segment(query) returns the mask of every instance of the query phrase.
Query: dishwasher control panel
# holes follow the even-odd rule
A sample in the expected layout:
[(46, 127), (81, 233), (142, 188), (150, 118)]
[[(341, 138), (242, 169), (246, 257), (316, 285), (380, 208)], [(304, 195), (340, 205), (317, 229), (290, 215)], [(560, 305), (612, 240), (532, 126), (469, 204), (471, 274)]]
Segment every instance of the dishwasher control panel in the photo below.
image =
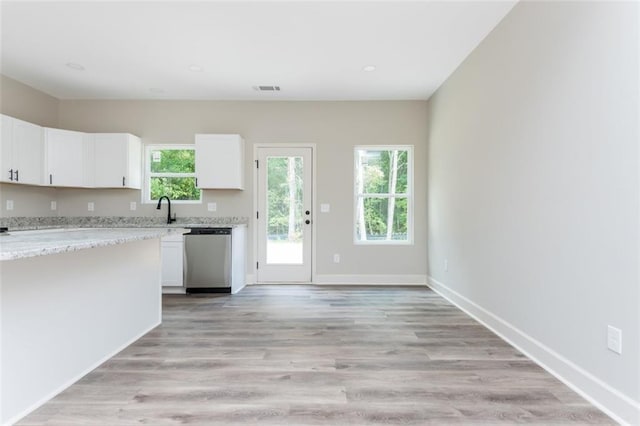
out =
[(231, 235), (231, 228), (189, 228), (190, 232), (183, 235)]

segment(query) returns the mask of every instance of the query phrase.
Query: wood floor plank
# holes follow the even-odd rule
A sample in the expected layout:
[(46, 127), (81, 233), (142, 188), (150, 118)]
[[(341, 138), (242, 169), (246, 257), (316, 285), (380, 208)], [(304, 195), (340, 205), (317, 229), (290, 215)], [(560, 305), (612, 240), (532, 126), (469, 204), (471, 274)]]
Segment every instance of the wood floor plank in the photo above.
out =
[(324, 286), (250, 286), (237, 295), (172, 295), (163, 297), (163, 323), (17, 424), (22, 426), (163, 425), (489, 425), (524, 423), (542, 425), (611, 424), (615, 423), (514, 348), (427, 288)]

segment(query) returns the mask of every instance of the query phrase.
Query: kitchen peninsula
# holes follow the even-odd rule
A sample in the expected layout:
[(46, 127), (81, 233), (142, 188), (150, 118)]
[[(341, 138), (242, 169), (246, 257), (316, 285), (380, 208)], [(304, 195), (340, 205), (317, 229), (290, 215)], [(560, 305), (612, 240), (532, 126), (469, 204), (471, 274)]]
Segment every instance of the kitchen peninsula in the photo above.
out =
[(0, 424), (10, 424), (43, 403), (159, 324), (161, 320), (160, 241), (162, 237), (182, 230), (157, 228), (45, 230), (18, 232), (0, 236)]

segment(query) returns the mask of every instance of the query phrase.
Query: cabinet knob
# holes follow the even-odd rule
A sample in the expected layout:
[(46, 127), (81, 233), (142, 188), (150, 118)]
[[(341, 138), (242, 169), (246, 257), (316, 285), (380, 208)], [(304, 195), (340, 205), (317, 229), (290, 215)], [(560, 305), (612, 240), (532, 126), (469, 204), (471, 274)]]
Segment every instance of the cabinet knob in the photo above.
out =
[(50, 184), (52, 184), (52, 174), (50, 174), (49, 179), (50, 177), (49, 181), (50, 179)]
[(122, 185), (123, 187), (126, 186), (125, 183), (126, 179), (125, 181), (126, 178), (123, 176), (122, 181)]
[(15, 173), (15, 181), (18, 182), (19, 180), (19, 170), (15, 170), (14, 175)]
[(306, 215), (310, 215), (310, 211), (308, 210), (306, 210), (305, 213)]
[(305, 224), (307, 224), (307, 225), (311, 223), (311, 221), (307, 219), (306, 221), (305, 219)]
[(13, 169), (10, 169), (9, 172), (9, 178), (12, 182), (14, 180), (13, 175)]

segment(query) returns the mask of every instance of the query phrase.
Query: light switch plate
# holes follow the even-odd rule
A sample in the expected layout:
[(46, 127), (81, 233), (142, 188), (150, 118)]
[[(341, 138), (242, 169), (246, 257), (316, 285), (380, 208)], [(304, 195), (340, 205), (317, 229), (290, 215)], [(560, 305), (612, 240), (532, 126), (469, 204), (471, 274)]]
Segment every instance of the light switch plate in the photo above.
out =
[(55, 201), (51, 201), (50, 208), (53, 211), (57, 210), (57, 202)]
[(213, 212), (217, 211), (217, 203), (215, 202), (211, 202), (207, 204), (207, 207), (208, 211)]
[(326, 213), (330, 212), (330, 204), (326, 203), (324, 203), (320, 205), (320, 210), (322, 213)]
[(88, 202), (87, 209), (88, 207), (88, 211), (94, 211), (95, 207), (94, 202)]
[(14, 208), (14, 204), (13, 200), (6, 200), (6, 210), (13, 210)]
[(618, 354), (622, 354), (622, 335), (621, 330), (617, 328), (612, 326), (608, 326), (607, 331), (607, 345), (608, 349)]
[(130, 202), (130, 209), (131, 211), (135, 211), (137, 208), (137, 203), (135, 201), (131, 201), (133, 202)]

